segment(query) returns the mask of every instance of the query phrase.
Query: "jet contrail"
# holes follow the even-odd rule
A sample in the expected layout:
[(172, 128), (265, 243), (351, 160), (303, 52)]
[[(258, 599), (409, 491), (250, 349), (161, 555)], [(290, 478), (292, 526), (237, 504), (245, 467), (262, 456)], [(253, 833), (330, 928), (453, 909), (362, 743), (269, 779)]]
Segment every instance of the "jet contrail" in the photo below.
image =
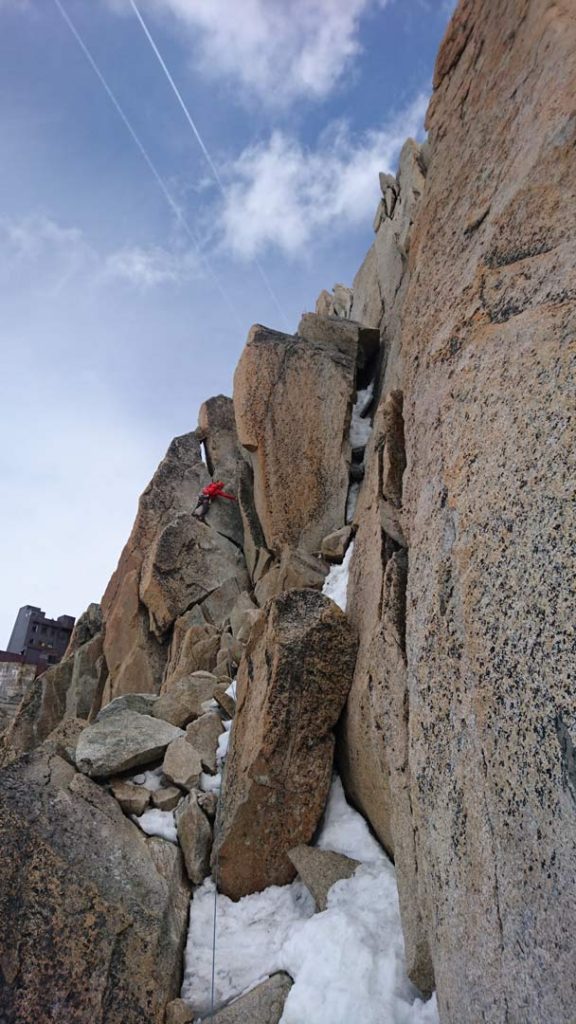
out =
[[(173, 78), (141, 14), (135, 0), (130, 0), (130, 4), (151, 47), (166, 77), (189, 124), (223, 196), (227, 201), (227, 192), (212, 158)], [(273, 302), (286, 325), (288, 320), (270, 283), (264, 271), (258, 261), (254, 258), (254, 264)]]
[(140, 139), (85, 43), (62, 4), (60, 0), (54, 0), (55, 5), (81, 49), (130, 135), (162, 193), (170, 208), (192, 242), (194, 248), (201, 262), (238, 323), (238, 316), (228, 295), (201, 251), (198, 238), (184, 217), (180, 208), (174, 199)]

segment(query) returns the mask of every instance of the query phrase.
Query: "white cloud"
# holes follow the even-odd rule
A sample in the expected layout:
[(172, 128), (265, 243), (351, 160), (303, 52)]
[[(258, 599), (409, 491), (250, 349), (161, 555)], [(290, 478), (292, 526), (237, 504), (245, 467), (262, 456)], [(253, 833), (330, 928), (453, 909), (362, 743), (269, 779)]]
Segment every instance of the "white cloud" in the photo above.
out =
[[(267, 104), (284, 104), (300, 97), (321, 98), (330, 93), (360, 50), (358, 35), (360, 18), (371, 10), (385, 6), (387, 0), (143, 0), (151, 10), (172, 15), (188, 30), (194, 60), (203, 72), (211, 77), (226, 77), (240, 83)], [(118, 9), (120, 0), (108, 0)]]
[(0, 243), (1, 267), (0, 280), (8, 281), (25, 277), (28, 288), (34, 287), (46, 294), (58, 294), (72, 281), (78, 279), (86, 286), (100, 286), (117, 281), (142, 290), (167, 285), (178, 285), (201, 273), (199, 259), (193, 250), (167, 249), (157, 245), (142, 246), (134, 245), (123, 247), (101, 255), (79, 228), (63, 226), (44, 214), (34, 214), (15, 220), (0, 220)]
[(251, 147), (243, 153), (230, 170), (232, 182), (228, 189), (222, 220), (225, 247), (240, 257), (250, 259), (266, 248), (275, 247), (292, 256), (299, 254), (323, 232), (345, 230), (351, 225), (366, 222), (373, 214), (378, 194), (378, 171), (392, 171), (402, 146), (408, 135), (416, 135), (421, 128), (428, 98), (421, 94), (409, 107), (381, 129), (369, 131), (360, 139), (354, 138), (346, 126), (337, 125), (324, 135), (316, 150), (307, 149), (297, 140), (277, 130), (266, 143)]
[(194, 252), (175, 253), (157, 246), (148, 247), (130, 246), (116, 251), (106, 258), (105, 269), (106, 274), (138, 287), (146, 289), (169, 283), (178, 284), (200, 273), (199, 261)]

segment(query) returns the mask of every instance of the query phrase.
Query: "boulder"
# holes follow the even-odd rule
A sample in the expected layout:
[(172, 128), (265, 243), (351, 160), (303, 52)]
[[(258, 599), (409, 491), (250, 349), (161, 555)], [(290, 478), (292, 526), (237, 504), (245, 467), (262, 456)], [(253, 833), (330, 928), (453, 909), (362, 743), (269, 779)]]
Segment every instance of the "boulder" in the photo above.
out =
[(152, 708), (151, 712), (154, 717), (167, 721), (174, 725), (183, 727), (203, 713), (203, 702), (211, 698), (218, 684), (218, 678), (213, 673), (199, 672), (185, 677), (170, 685), (169, 689), (160, 696)]
[(140, 499), (138, 511), (132, 531), (102, 600), (102, 608), (105, 624), (104, 649), (110, 675), (108, 699), (127, 692), (158, 692), (165, 667), (168, 650), (151, 629), (149, 612), (140, 599), (140, 592), (143, 563), (168, 525), (181, 514), (189, 513), (195, 506), (199, 491), (209, 480), (208, 470), (202, 460), (200, 446), (201, 435), (194, 431), (173, 440), (166, 455)]
[(295, 550), (285, 547), (282, 552), (280, 562), (272, 566), (256, 585), (255, 590), (255, 597), (261, 607), (265, 605), (267, 601), (285, 591), (291, 589), (322, 588), (329, 567), (316, 556), (301, 550)]
[(146, 715), (151, 715), (155, 704), (159, 699), (157, 695), (147, 694), (131, 693), (120, 696), (114, 699), (109, 703), (103, 706), (97, 715), (95, 721), (99, 722), (123, 712), (128, 711), (139, 714)]
[(113, 795), (119, 804), (125, 814), (130, 815), (140, 816), (149, 804), (151, 795), (150, 791), (143, 786), (139, 786), (123, 779), (112, 779), (110, 782), (110, 788)]
[(326, 534), (344, 525), (350, 455), (348, 432), (355, 381), (357, 348), (348, 337), (346, 321), (316, 318), (326, 326), (324, 336), (319, 328), (314, 341), (273, 331), (258, 325), (252, 328), (234, 377), (234, 402), (239, 441), (249, 451), (252, 466), (255, 518), (262, 532), (265, 547), (278, 553), (285, 545), (315, 552)]
[(344, 615), (334, 603), (314, 590), (290, 591), (272, 601), (254, 629), (238, 677), (238, 706), (231, 738), (217, 820), (218, 885), (222, 892), (234, 899), (274, 884), (286, 884), (296, 874), (287, 854), (296, 842), (305, 843), (311, 839), (322, 813), (330, 784), (334, 743), (332, 730), (338, 719), (351, 682), (356, 652), (356, 639)]
[(185, 738), (182, 731), (166, 722), (148, 715), (126, 710), (107, 717), (88, 726), (80, 735), (76, 750), (76, 764), (80, 771), (94, 778), (109, 777), (137, 766), (148, 764), (161, 757), (168, 745), (175, 739), (179, 737)]
[(357, 861), (342, 854), (305, 845), (301, 845), (288, 851), (288, 856), (295, 868), (300, 878), (314, 899), (318, 911), (324, 911), (327, 906), (327, 898), (329, 890), (338, 881), (349, 878), (355, 873), (361, 862)]
[(321, 555), (327, 562), (340, 564), (343, 560), (353, 535), (354, 530), (352, 526), (348, 525), (324, 538), (321, 545)]
[[(150, 628), (160, 639), (176, 619), (192, 606), (200, 603), (228, 583), (232, 588), (232, 598), (244, 590), (249, 583), (242, 552), (237, 546), (206, 523), (201, 523), (190, 510), (174, 516), (157, 535), (147, 551), (142, 568), (139, 595), (150, 614)], [(226, 609), (228, 614), (234, 602), (233, 598)]]
[(210, 822), (214, 821), (217, 809), (218, 800), (218, 796), (216, 792), (212, 791), (205, 792), (201, 791), (197, 791), (197, 799), (200, 807), (206, 815)]
[(166, 751), (162, 767), (163, 774), (167, 779), (183, 789), (189, 790), (198, 784), (202, 770), (202, 764), (200, 755), (187, 741), (185, 736), (181, 736), (171, 742)]
[(180, 805), (175, 815), (178, 837), (184, 858), (187, 873), (190, 880), (194, 885), (199, 885), (210, 872), (210, 853), (212, 842), (212, 829), (206, 816), (198, 804), (196, 793), (192, 792)]
[(216, 755), (219, 737), (224, 730), (220, 714), (215, 711), (204, 713), (195, 721), (188, 725), (186, 732), (186, 738), (200, 756), (204, 770), (212, 773), (216, 772)]
[(293, 983), (289, 975), (283, 972), (278, 972), (210, 1017), (212, 1024), (278, 1024), (282, 1016), (285, 1002)]
[(152, 805), (159, 810), (168, 811), (173, 810), (181, 800), (183, 795), (181, 790), (174, 786), (162, 787), (151, 793)]
[(190, 611), (178, 618), (174, 624), (171, 645), (161, 692), (170, 688), (173, 682), (198, 671), (210, 671), (215, 667), (217, 655), (220, 645), (220, 631), (217, 627), (207, 623), (198, 605)]
[(0, 773), (0, 843), (4, 854), (0, 859), (0, 953), (3, 1020), (25, 1024), (53, 1019), (78, 1024), (162, 1024), (166, 1002), (178, 996), (181, 958), (186, 935), (189, 901), (180, 852), (174, 845), (158, 839), (148, 839), (123, 815), (114, 798), (59, 758), (39, 751), (10, 765)]

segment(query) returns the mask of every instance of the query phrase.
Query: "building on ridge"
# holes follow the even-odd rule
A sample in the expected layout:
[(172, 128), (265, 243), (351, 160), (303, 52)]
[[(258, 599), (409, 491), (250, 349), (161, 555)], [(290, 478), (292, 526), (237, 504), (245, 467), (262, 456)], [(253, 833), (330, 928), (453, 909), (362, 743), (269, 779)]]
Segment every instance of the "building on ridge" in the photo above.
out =
[(67, 615), (60, 616), (56, 619), (47, 618), (44, 612), (39, 607), (27, 605), (19, 609), (7, 649), (9, 653), (22, 656), (27, 663), (32, 663), (44, 668), (57, 663), (62, 659), (68, 645), (75, 621), (74, 617)]

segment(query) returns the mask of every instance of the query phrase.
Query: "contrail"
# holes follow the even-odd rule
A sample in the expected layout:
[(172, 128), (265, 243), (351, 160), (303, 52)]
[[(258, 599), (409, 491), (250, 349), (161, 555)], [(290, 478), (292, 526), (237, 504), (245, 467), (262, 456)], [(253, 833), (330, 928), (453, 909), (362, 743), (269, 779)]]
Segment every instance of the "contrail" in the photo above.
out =
[(140, 153), (174, 215), (192, 242), (194, 248), (202, 264), (239, 324), (238, 316), (226, 291), (201, 251), (200, 244), (197, 236), (184, 217), (180, 208), (172, 196), (151, 158), (101, 71), (87, 46), (67, 13), (60, 0), (54, 0), (55, 5), (81, 49), (101, 84)]
[[(130, 4), (151, 47), (164, 73), (189, 124), (222, 194), (225, 200), (227, 200), (226, 190), (215, 164), (190, 113), (186, 104), (140, 12), (135, 0), (130, 0)], [(285, 324), (288, 324), (288, 319), (266, 275), (259, 262), (255, 259), (254, 264), (273, 302), (281, 316)]]

